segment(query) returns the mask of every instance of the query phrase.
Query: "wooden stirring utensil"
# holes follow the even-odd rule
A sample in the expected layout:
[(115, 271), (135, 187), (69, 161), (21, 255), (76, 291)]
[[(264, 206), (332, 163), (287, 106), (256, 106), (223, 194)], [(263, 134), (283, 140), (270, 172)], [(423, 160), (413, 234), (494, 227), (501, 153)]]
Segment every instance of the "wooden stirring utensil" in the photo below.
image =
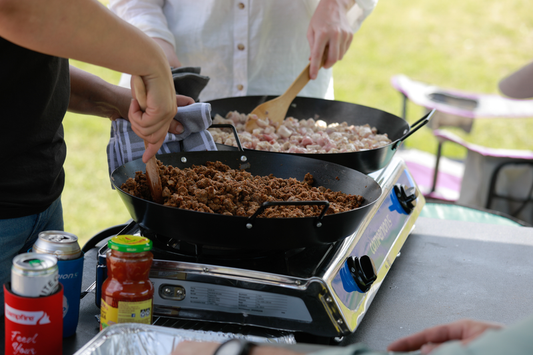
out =
[[(305, 86), (309, 82), (310, 78), (309, 74), (310, 62), (305, 68), (286, 91), (285, 93), (278, 97), (263, 103), (256, 107), (250, 114), (245, 126), (245, 130), (251, 133), (254, 129), (259, 127), (255, 118), (250, 119), (250, 115), (257, 115), (257, 118), (264, 120), (268, 117), (277, 128), (284, 120), (290, 105), (297, 95)], [(320, 65), (320, 69), (322, 67), (325, 61), (328, 48), (326, 48)]]
[[(162, 190), (162, 186), (158, 168), (155, 156), (152, 156), (146, 164), (146, 174), (147, 180), (153, 201), (157, 203), (163, 203)], [(132, 83), (136, 94), (136, 98), (142, 111), (145, 111), (147, 106), (146, 99), (146, 89), (143, 81), (141, 77), (133, 75), (132, 78)], [(148, 146), (148, 142), (144, 140), (145, 150)]]

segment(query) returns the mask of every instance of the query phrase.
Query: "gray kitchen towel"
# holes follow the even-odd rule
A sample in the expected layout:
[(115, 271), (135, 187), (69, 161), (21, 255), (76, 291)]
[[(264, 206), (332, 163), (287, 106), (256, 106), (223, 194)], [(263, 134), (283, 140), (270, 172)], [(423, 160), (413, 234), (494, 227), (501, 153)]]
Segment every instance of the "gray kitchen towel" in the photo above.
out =
[[(211, 78), (207, 76), (200, 75), (201, 67), (180, 67), (178, 68), (171, 68), (171, 71), (174, 83), (175, 90), (177, 94), (192, 97), (197, 103), (199, 100), (199, 96), (201, 92), (206, 86)], [(123, 73), (119, 83), (120, 86), (130, 88), (131, 75)]]
[[(211, 105), (207, 103), (195, 103), (190, 105), (178, 108), (178, 112), (174, 118), (183, 124), (185, 130), (179, 135), (168, 133), (162, 146), (157, 154), (163, 154), (184, 151), (208, 151), (217, 150), (216, 145), (211, 135), (207, 129), (212, 123), (210, 112), (211, 110)], [(130, 161), (141, 158), (145, 150), (144, 141), (133, 132), (130, 123), (124, 119), (118, 119), (112, 122), (111, 135), (107, 148), (109, 175), (117, 168)]]
[(177, 68), (171, 68), (172, 75), (174, 83), (176, 94), (188, 96), (192, 98), (198, 103), (200, 93), (206, 86), (209, 82), (210, 78), (206, 76), (200, 75), (201, 67), (181, 67)]

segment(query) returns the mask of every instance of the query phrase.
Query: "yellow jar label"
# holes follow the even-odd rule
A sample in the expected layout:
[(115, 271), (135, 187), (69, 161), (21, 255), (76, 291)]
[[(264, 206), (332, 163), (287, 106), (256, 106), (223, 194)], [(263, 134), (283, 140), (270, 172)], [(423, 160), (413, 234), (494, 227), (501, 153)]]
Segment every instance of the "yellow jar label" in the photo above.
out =
[(130, 302), (118, 301), (118, 309), (109, 305), (102, 299), (101, 304), (100, 329), (102, 330), (109, 326), (119, 323), (134, 323), (151, 324), (152, 316), (152, 299), (136, 302)]

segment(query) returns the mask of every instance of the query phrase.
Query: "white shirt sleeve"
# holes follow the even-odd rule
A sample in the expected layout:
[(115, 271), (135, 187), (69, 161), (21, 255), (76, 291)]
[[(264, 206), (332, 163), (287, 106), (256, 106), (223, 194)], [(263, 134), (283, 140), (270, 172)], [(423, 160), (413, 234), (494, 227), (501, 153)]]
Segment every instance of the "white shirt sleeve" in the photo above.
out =
[(348, 13), (348, 18), (352, 26), (353, 32), (356, 32), (361, 26), (363, 22), (371, 13), (377, 4), (378, 0), (356, 0), (356, 4), (352, 7)]
[(110, 10), (123, 19), (141, 30), (150, 37), (160, 38), (172, 44), (175, 49), (176, 45), (175, 40), (173, 35), (169, 29), (167, 19), (163, 12), (164, 0), (110, 0), (109, 7)]

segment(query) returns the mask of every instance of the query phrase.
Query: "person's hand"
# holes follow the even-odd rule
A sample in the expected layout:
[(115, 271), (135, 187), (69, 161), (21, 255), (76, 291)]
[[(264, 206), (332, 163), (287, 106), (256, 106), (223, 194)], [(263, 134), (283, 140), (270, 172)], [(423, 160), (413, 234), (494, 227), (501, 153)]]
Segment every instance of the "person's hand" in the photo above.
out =
[(442, 344), (448, 341), (457, 340), (462, 342), (462, 344), (467, 344), (477, 338), (488, 329), (501, 329), (502, 325), (495, 323), (484, 322), (469, 320), (460, 320), (455, 322), (426, 329), (418, 333), (397, 340), (389, 345), (387, 351), (405, 352), (409, 351), (420, 350), (422, 354), (428, 354)]
[[(309, 72), (311, 79), (316, 79), (319, 70), (323, 55), (325, 56), (324, 68), (330, 68), (333, 64), (342, 59), (344, 55), (348, 50), (353, 38), (353, 32), (347, 17), (347, 12), (354, 4), (354, 0), (321, 0), (311, 19), (307, 33), (307, 37), (310, 47), (310, 61), (311, 63)], [(324, 52), (327, 46), (327, 53)]]
[(142, 160), (146, 163), (149, 159), (155, 155), (163, 143), (175, 115), (177, 111), (176, 98), (172, 80), (170, 74), (167, 76), (144, 76), (143, 78), (133, 75), (131, 81), (131, 86), (133, 99), (130, 105), (128, 117), (133, 130), (137, 135), (148, 143), (148, 145), (143, 155)]

